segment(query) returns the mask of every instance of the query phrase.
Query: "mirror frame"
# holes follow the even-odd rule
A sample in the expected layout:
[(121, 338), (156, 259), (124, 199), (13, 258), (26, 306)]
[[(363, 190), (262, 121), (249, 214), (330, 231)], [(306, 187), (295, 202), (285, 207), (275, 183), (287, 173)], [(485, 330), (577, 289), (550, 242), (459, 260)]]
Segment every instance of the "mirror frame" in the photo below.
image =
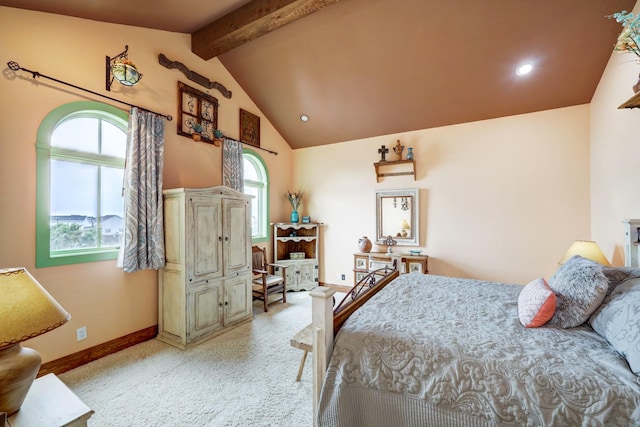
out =
[(382, 211), (383, 207), (382, 204), (383, 198), (390, 197), (408, 197), (412, 198), (411, 226), (411, 235), (407, 238), (392, 236), (399, 246), (419, 246), (419, 236), (420, 232), (419, 223), (419, 189), (398, 189), (396, 190), (376, 190), (376, 243), (382, 245), (387, 236), (382, 234), (383, 229), (382, 224), (384, 215)]

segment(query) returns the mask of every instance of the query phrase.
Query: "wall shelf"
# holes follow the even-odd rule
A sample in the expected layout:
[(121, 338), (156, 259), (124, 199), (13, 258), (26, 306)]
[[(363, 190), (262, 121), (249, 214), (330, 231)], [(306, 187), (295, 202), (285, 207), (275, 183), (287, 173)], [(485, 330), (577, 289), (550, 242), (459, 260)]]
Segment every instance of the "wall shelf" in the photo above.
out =
[(630, 98), (628, 100), (618, 107), (618, 109), (639, 108), (640, 108), (640, 92), (639, 92), (637, 93), (636, 93)]
[[(376, 175), (377, 182), (380, 182), (380, 177), (392, 176), (413, 175), (414, 181), (416, 180), (415, 173), (415, 162), (414, 158), (409, 160), (383, 161), (375, 163), (374, 164)], [(392, 167), (393, 172), (383, 172), (380, 170), (389, 167), (396, 166), (399, 165), (411, 165), (411, 170), (395, 171), (396, 169)], [(406, 167), (402, 168), (406, 170)]]

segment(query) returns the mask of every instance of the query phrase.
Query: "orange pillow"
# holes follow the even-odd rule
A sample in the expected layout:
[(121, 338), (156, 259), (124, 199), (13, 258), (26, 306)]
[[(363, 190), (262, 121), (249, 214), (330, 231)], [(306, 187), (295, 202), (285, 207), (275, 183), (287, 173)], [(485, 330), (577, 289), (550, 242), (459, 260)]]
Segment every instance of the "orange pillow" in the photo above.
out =
[(537, 278), (525, 286), (518, 296), (518, 313), (520, 322), (527, 328), (533, 328), (542, 326), (552, 318), (556, 309), (557, 300), (555, 295), (544, 278)]

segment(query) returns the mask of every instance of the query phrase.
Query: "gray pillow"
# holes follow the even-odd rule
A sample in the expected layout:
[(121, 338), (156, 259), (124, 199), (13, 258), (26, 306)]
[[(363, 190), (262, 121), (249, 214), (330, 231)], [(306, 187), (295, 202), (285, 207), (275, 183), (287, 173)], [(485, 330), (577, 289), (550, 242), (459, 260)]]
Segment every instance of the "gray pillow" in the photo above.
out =
[(640, 278), (640, 269), (636, 267), (628, 267), (610, 266), (612, 267), (603, 266), (603, 273), (607, 278), (609, 282), (609, 288), (606, 295), (608, 295), (614, 290), (616, 286), (630, 279), (636, 278)]
[(548, 324), (568, 328), (576, 327), (586, 322), (590, 316), (599, 306), (605, 297), (608, 287), (608, 281), (602, 270), (602, 265), (582, 257), (576, 255), (563, 264), (549, 281), (549, 285), (556, 295), (557, 301), (557, 306), (555, 314)]
[(592, 315), (589, 322), (593, 329), (610, 343), (613, 348), (624, 356), (635, 375), (640, 375), (640, 279), (634, 278), (619, 284)]

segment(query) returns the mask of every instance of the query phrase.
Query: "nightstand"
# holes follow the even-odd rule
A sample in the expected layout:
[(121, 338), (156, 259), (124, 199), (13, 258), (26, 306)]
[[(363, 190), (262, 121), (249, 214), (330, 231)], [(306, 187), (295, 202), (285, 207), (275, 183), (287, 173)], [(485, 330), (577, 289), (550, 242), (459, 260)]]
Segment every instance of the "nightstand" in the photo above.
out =
[(7, 419), (7, 427), (87, 427), (87, 421), (94, 412), (85, 404), (54, 374), (48, 374), (35, 380), (30, 389), (19, 411), (14, 414)]

